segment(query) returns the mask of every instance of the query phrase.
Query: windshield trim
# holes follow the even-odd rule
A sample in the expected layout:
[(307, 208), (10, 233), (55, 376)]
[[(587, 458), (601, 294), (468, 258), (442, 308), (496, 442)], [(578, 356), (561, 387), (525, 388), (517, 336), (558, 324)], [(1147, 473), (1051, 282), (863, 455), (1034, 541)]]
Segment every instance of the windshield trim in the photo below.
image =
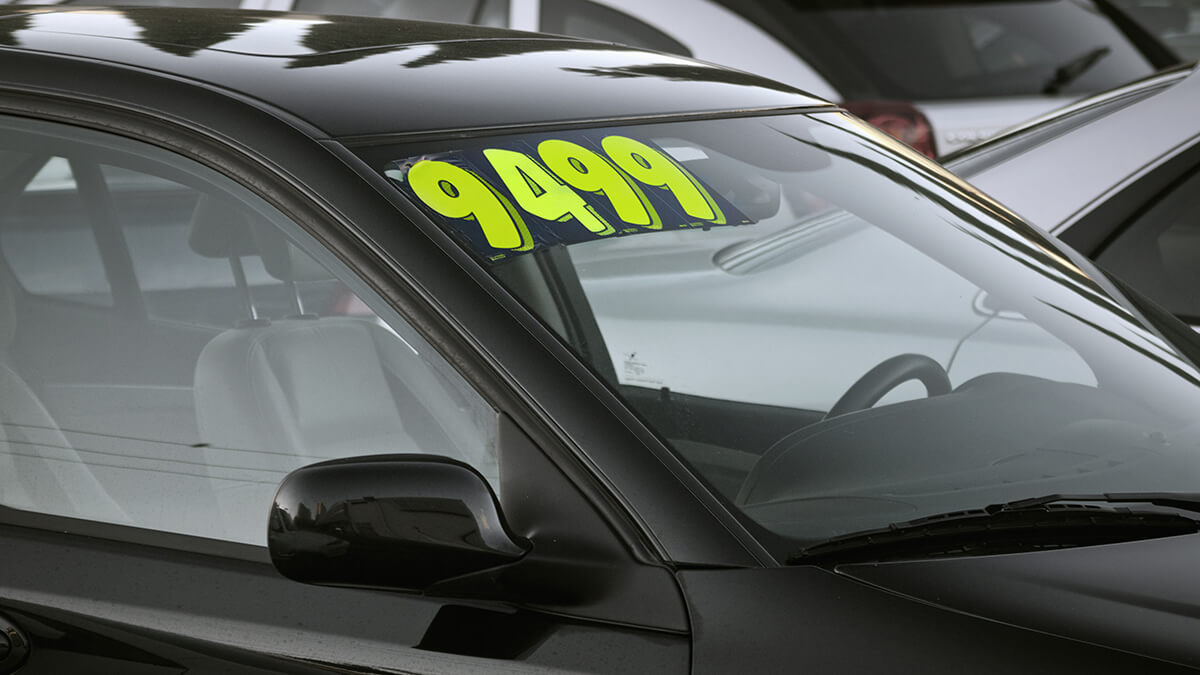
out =
[(819, 105), (812, 105), (718, 110), (606, 118), (602, 117), (464, 128), (452, 128), (428, 131), (398, 132), (341, 137), (333, 139), (349, 148), (375, 146), (389, 143), (440, 140), (456, 138), (466, 139), (508, 134), (581, 129), (596, 127), (623, 126), (664, 123), (813, 113), (818, 112), (845, 112), (844, 108), (833, 103), (824, 103)]

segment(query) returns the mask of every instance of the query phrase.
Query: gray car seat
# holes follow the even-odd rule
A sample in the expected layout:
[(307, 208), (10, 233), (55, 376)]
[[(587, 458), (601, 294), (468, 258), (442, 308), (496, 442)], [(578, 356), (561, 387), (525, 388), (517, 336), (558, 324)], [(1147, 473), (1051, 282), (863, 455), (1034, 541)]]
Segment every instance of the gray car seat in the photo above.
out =
[[(239, 325), (218, 335), (204, 348), (196, 365), (194, 383), (197, 419), (221, 511), (233, 538), (261, 543), (265, 538), (267, 516), (276, 485), (288, 471), (323, 459), (381, 453), (421, 452), (453, 456), (478, 466), (491, 460), (462, 418), (468, 408), (413, 347), (375, 319), (298, 314), (282, 318), (257, 317), (254, 311)], [(270, 276), (286, 285), (333, 278), (325, 268), (284, 238), (276, 227), (255, 215), (229, 206), (215, 207), (202, 201), (193, 220), (191, 242), (195, 252), (216, 257), (244, 254), (251, 243)], [(248, 307), (253, 307), (249, 286), (244, 288)]]
[(131, 520), (97, 479), (77, 449), (73, 447), (35, 393), (14, 367), (9, 357), (9, 349), (16, 333), (17, 315), (16, 301), (7, 270), (0, 270), (0, 504), (15, 508), (108, 522), (127, 523)]

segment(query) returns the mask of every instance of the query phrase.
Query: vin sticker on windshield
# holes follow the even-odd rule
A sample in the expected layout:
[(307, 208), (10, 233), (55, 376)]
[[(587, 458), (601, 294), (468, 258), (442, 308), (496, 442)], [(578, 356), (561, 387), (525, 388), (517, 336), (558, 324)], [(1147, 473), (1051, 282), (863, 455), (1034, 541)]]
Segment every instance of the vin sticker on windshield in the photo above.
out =
[(384, 173), (487, 261), (494, 262), (545, 247), (648, 232), (749, 224), (753, 222), (653, 142), (618, 134), (593, 131), (495, 142), (475, 148), (409, 158), (389, 164)]

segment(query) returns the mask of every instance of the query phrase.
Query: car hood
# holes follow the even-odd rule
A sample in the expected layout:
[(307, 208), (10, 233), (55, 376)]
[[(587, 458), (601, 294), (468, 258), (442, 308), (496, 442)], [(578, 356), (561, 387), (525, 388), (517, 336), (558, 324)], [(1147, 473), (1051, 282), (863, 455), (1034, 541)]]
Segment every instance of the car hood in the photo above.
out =
[(1195, 584), (1195, 561), (1200, 558), (1200, 534), (1142, 541), (1017, 554), (920, 561), (843, 565), (837, 569), (841, 574), (910, 597), (971, 615), (1064, 637), (1193, 666), (1200, 666), (1200, 585)]

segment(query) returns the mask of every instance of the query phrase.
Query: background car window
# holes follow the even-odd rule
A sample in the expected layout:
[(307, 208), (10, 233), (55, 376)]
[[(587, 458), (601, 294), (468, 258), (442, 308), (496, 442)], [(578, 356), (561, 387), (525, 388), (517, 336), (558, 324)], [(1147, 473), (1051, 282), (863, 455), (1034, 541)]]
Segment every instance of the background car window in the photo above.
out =
[(1200, 174), (1194, 174), (1172, 188), (1168, 194), (1156, 196), (1148, 209), (1127, 226), (1096, 258), (1101, 265), (1174, 313), (1186, 318), (1192, 323), (1200, 323)]
[(294, 11), (303, 12), (341, 14), (458, 23), (467, 23), (498, 27), (508, 27), (508, 0), (296, 0)]
[(556, 0), (541, 3), (540, 16), (540, 30), (545, 32), (612, 42), (688, 56), (692, 55), (691, 51), (681, 43), (659, 30), (624, 13), (586, 0)]
[[(191, 161), (151, 146), (56, 125), (0, 118), (0, 146), (5, 167), (0, 193), (20, 195), (15, 207), (0, 212), (0, 461), (0, 506), (254, 544), (264, 544), (268, 510), (277, 484), (290, 470), (324, 459), (378, 453), (429, 453), (465, 460), (494, 482), (498, 473), (493, 444), (495, 413), (438, 354), (331, 254), (308, 237), (300, 227), (237, 184)], [(82, 275), (76, 264), (94, 253), (98, 241), (105, 252), (99, 274)], [(18, 281), (32, 269), (43, 288), (66, 288), (71, 292), (46, 298)], [(107, 309), (76, 301), (106, 294), (114, 300)], [(65, 158), (78, 179), (47, 154)], [(78, 236), (63, 236), (66, 221)], [(361, 316), (345, 316), (355, 306)]]
[(1200, 0), (1111, 0), (1118, 7), (1144, 28), (1159, 38), (1179, 55), (1184, 61), (1194, 61), (1200, 58)]

